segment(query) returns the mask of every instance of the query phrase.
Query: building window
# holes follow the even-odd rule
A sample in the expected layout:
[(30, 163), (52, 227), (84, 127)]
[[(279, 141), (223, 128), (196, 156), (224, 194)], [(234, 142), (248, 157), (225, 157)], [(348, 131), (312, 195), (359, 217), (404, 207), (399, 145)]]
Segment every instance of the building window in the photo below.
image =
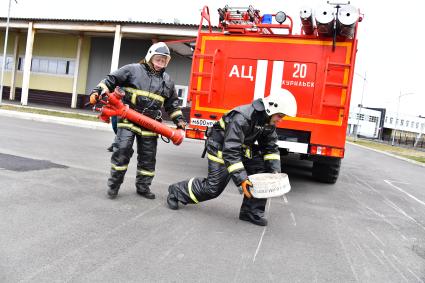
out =
[(402, 118), (401, 121), (400, 125), (403, 126), (404, 124), (404, 120)]
[(61, 60), (59, 62), (58, 60), (57, 69), (57, 73), (60, 74), (67, 74), (66, 71), (67, 71), (66, 69), (67, 65), (67, 61)]
[[(31, 63), (31, 72), (48, 74), (65, 75), (72, 76), (74, 72), (75, 68), (75, 59), (61, 58), (35, 57), (33, 57)], [(6, 59), (5, 70), (12, 70), (14, 61), (12, 56), (7, 56)], [(25, 62), (24, 61), (24, 57), (19, 57), (17, 63), (17, 71), (23, 71)], [(0, 56), (0, 67), (3, 63), (3, 56)]]
[(389, 122), (388, 121), (388, 117), (386, 115), (385, 119), (385, 123)]
[(358, 112), (356, 118), (357, 116), (357, 120), (364, 120), (364, 114), (360, 114)]
[[(31, 72), (38, 73), (48, 74), (65, 75), (73, 75), (74, 69), (75, 61), (70, 59), (56, 58), (37, 57), (33, 57), (31, 63)], [(22, 70), (24, 63), (24, 58), (20, 58), (18, 65), (18, 70)]]
[(24, 58), (20, 57), (19, 57), (18, 61), (18, 65), (17, 69), (21, 71), (23, 70), (24, 62)]
[(416, 127), (418, 130), (419, 126), (419, 122), (416, 122)]
[(67, 74), (74, 74), (75, 66), (75, 61), (71, 60), (73, 61), (68, 61), (67, 66)]
[(406, 121), (406, 127), (410, 126), (409, 125), (409, 121)]
[(394, 118), (390, 117), (390, 124), (393, 124), (393, 119)]
[[(14, 61), (12, 56), (6, 56), (5, 70), (12, 70), (13, 66), (13, 61)], [(3, 67), (3, 56), (0, 56), (0, 69), (1, 67), (2, 65)]]
[(175, 85), (176, 90), (178, 98), (179, 98), (179, 105), (186, 108), (187, 104), (188, 86), (180, 85)]
[(53, 74), (57, 74), (57, 68), (58, 64), (57, 60), (48, 60), (48, 73)]

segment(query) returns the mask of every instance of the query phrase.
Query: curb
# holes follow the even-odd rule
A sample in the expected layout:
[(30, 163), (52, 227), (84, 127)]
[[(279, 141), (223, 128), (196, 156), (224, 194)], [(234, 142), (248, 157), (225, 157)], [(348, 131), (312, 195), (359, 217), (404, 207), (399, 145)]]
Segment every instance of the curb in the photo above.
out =
[[(69, 118), (54, 116), (32, 113), (24, 112), (9, 110), (0, 109), (0, 116), (23, 119), (42, 122), (52, 123), (70, 126), (92, 129), (99, 130), (107, 131), (111, 131), (112, 129), (111, 125), (100, 121), (99, 122), (82, 120), (81, 119)], [(175, 127), (171, 121), (163, 121), (164, 124), (170, 127)], [(90, 115), (71, 112), (56, 111), (54, 112), (58, 112), (76, 114), (90, 116)], [(36, 109), (44, 109), (42, 108), (33, 108)]]
[(390, 153), (380, 150), (361, 145), (348, 141), (345, 142), (351, 145), (357, 146), (361, 148), (367, 149), (372, 151), (380, 153), (402, 160), (406, 161), (410, 163), (424, 167), (425, 167), (425, 164), (417, 161), (406, 158)]
[(106, 123), (82, 120), (78, 119), (59, 117), (39, 114), (22, 112), (10, 110), (0, 110), (0, 116), (4, 116), (6, 117), (23, 119), (42, 122), (52, 123), (71, 126), (98, 130), (111, 131), (111, 125)]
[[(78, 111), (68, 111), (61, 109), (47, 108), (32, 106), (25, 106), (17, 104), (9, 103), (2, 103), (2, 105), (18, 108), (27, 109), (39, 110), (52, 111), (58, 113), (73, 114), (77, 114), (82, 116), (91, 117), (95, 117), (97, 116), (95, 112), (92, 113), (94, 114), (82, 113)], [(40, 115), (44, 115), (51, 116), (47, 114), (42, 114)], [(21, 111), (17, 111), (15, 112), (19, 112), (23, 113)], [(8, 110), (11, 111), (16, 111), (14, 110)], [(29, 112), (23, 112), (26, 113), (31, 113)]]

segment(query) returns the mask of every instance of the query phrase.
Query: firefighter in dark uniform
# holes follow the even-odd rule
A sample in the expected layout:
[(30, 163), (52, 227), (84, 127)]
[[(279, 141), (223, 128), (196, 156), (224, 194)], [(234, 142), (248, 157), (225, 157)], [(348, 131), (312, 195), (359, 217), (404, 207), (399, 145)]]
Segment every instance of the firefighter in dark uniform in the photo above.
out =
[[(178, 128), (184, 129), (186, 124), (179, 106), (179, 101), (176, 92), (174, 83), (165, 71), (165, 69), (171, 58), (169, 49), (165, 43), (159, 42), (152, 45), (149, 49), (146, 56), (141, 62), (132, 64), (126, 65), (105, 77), (93, 91), (89, 101), (94, 104), (102, 92), (109, 92), (114, 90), (117, 85), (125, 91), (123, 102), (136, 111), (157, 120), (161, 120), (161, 107), (164, 106), (165, 110)], [(130, 159), (134, 153), (133, 146), (134, 140), (137, 139), (137, 164), (136, 189), (138, 194), (149, 199), (154, 199), (155, 195), (151, 192), (150, 187), (155, 173), (155, 169), (158, 135), (127, 120), (119, 118), (111, 161), (111, 170), (107, 185), (108, 189), (107, 193), (110, 198), (115, 198), (124, 179)]]
[(218, 197), (224, 190), (231, 178), (237, 186), (241, 186), (244, 196), (239, 215), (239, 219), (251, 222), (257, 225), (266, 226), (268, 221), (264, 218), (264, 212), (267, 199), (257, 199), (252, 197), (250, 190), (252, 184), (249, 180), (248, 175), (259, 173), (280, 173), (281, 169), (279, 149), (277, 143), (277, 136), (275, 124), (285, 116), (296, 116), (297, 106), (294, 96), (287, 90), (279, 89), (265, 98), (255, 100), (252, 104), (237, 107), (226, 114), (210, 129), (206, 144), (208, 160), (208, 178), (197, 177), (170, 185), (167, 200), (168, 206), (175, 210), (179, 208), (179, 202), (186, 205), (206, 201)]

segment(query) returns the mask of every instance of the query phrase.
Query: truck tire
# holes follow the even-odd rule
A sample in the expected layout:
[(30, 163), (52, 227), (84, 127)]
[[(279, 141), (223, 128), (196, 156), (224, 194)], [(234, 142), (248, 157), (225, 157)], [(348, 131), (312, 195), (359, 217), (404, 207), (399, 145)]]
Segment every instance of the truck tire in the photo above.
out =
[(333, 184), (337, 181), (339, 174), (341, 163), (341, 159), (335, 159), (330, 162), (326, 162), (314, 161), (313, 164), (312, 173), (312, 177), (319, 182)]

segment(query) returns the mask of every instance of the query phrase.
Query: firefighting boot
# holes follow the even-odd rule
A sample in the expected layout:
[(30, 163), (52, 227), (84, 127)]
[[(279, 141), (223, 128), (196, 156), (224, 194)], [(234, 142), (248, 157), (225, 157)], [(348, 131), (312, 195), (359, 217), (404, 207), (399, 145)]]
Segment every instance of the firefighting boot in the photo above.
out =
[(241, 220), (250, 222), (256, 225), (263, 226), (267, 226), (268, 222), (266, 221), (268, 220), (263, 217), (253, 214), (249, 212), (241, 212), (239, 215), (239, 219)]
[(139, 195), (144, 197), (148, 199), (155, 199), (155, 194), (151, 192), (149, 188), (145, 189), (147, 188), (142, 188), (138, 187), (136, 190), (137, 194), (139, 194)]
[(167, 197), (167, 203), (170, 209), (174, 210), (178, 210), (179, 209), (178, 200), (171, 187), (168, 188), (169, 193)]
[(110, 199), (115, 199), (117, 197), (119, 189), (109, 188), (108, 189), (107, 194)]

